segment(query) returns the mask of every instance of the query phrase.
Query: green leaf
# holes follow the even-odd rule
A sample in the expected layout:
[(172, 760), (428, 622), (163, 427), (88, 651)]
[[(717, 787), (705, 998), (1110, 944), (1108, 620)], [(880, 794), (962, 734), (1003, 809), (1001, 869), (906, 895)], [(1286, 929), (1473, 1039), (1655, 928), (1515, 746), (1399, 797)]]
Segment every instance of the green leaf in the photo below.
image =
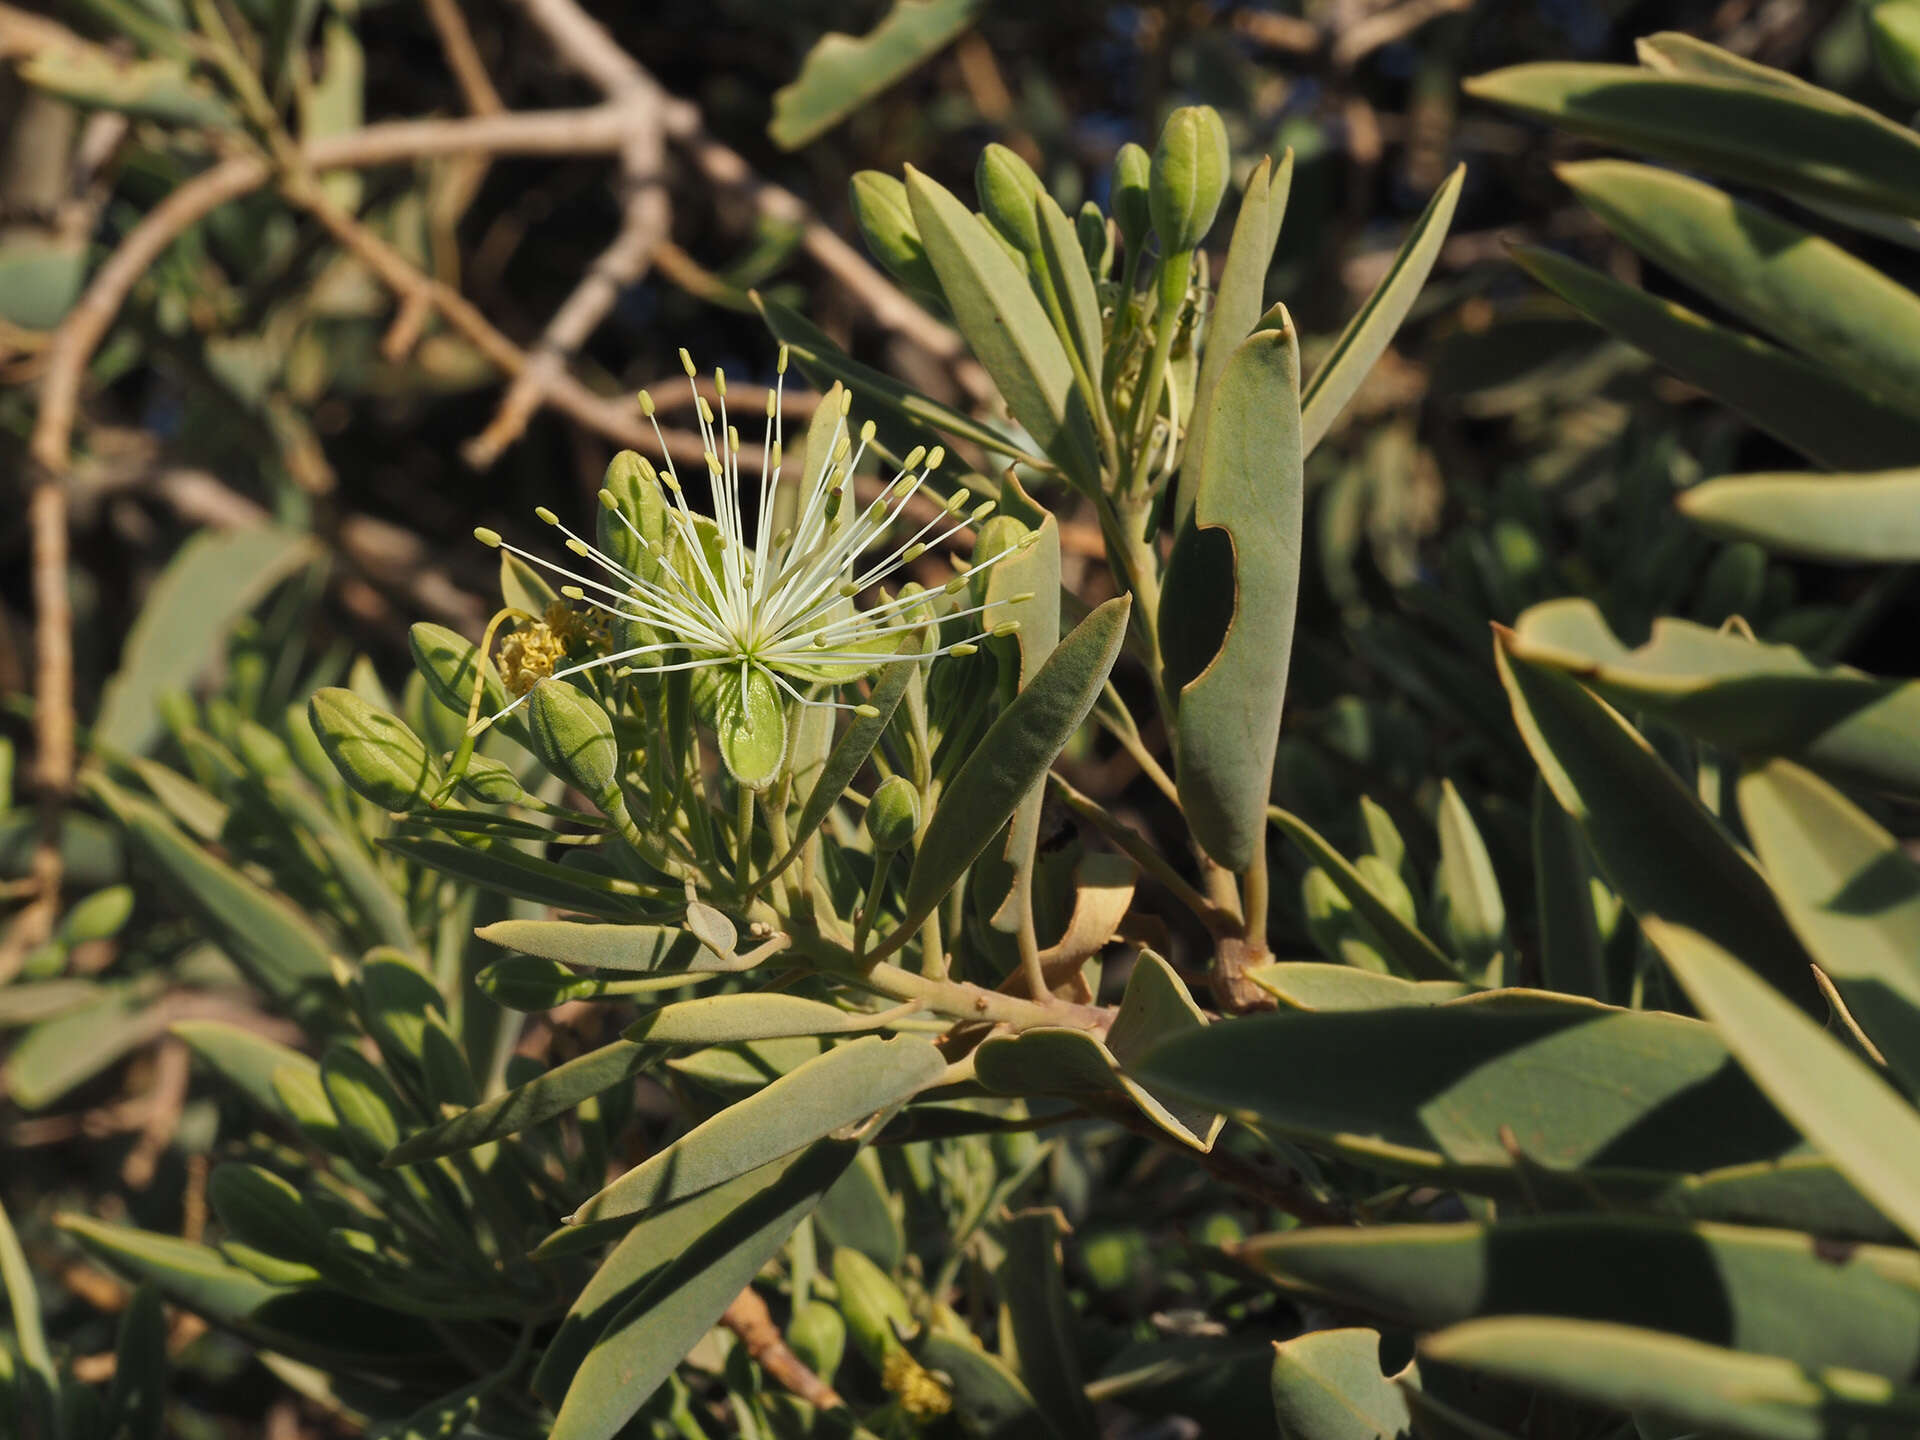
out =
[(1630, 652), (1614, 637), (1589, 601), (1566, 599), (1537, 606), (1521, 617), (1510, 648), (1528, 661), (1572, 673), (1605, 698), (1740, 755), (1787, 754), (1842, 780), (1905, 795), (1920, 795), (1920, 757), (1905, 738), (1920, 721), (1920, 684), (1879, 679), (1848, 667), (1818, 665), (1790, 646), (1754, 642), (1738, 635), (1679, 620), (1656, 620), (1648, 644)]
[(1738, 782), (1738, 805), (1752, 844), (1794, 930), (1838, 990), (1860, 1026), (1910, 1092), (1920, 1088), (1920, 870), (1896, 839), (1836, 790), (1791, 762), (1776, 760), (1748, 771)]
[(768, 135), (783, 150), (795, 150), (815, 139), (840, 120), (880, 94), (947, 45), (974, 22), (983, 0), (896, 0), (886, 16), (862, 38), (831, 31), (814, 44), (795, 79), (775, 93)]
[(94, 1001), (36, 1024), (14, 1045), (1, 1076), (8, 1096), (25, 1110), (40, 1110), (55, 1102), (157, 1036), (166, 1028), (167, 1015), (157, 1007), (152, 989), (142, 985), (118, 985), (100, 994)]
[(1791, 1361), (1739, 1353), (1694, 1341), (1606, 1323), (1527, 1317), (1474, 1320), (1426, 1338), (1418, 1348), (1421, 1359), (1481, 1371), (1515, 1384), (1540, 1387), (1596, 1405), (1666, 1420), (1685, 1430), (1762, 1440), (1848, 1440), (1849, 1436), (1891, 1440), (1920, 1426), (1920, 1395), (1856, 1371), (1835, 1369), (1813, 1374)]
[(851, 1142), (829, 1140), (778, 1159), (684, 1201), (655, 1209), (639, 1217), (579, 1292), (541, 1358), (532, 1387), (548, 1404), (557, 1407), (567, 1394), (580, 1365), (610, 1326), (661, 1271), (722, 1225), (743, 1206), (778, 1188), (792, 1176), (818, 1177), (823, 1154), (843, 1167), (852, 1161), (859, 1147)]
[(1186, 1104), (1180, 1096), (1139, 1078), (1132, 1067), (1160, 1043), (1205, 1027), (1206, 1019), (1171, 968), (1152, 951), (1142, 950), (1108, 1035), (1102, 1040), (1084, 1030), (1036, 1025), (1013, 1034), (989, 1037), (975, 1053), (979, 1083), (994, 1092), (1017, 1096), (1051, 1095), (1096, 1102), (1114, 1098), (1124, 1099), (1167, 1133), (1197, 1151), (1210, 1151), (1224, 1121), (1213, 1109)]
[(1050, 468), (1052, 464), (1013, 437), (909, 389), (889, 376), (852, 360), (819, 330), (793, 310), (756, 294), (754, 301), (774, 337), (789, 346), (794, 359), (817, 385), (839, 382), (863, 400), (882, 405), (915, 425), (928, 426), (1024, 464)]
[(169, 1031), (187, 1044), (194, 1054), (214, 1069), (225, 1083), (232, 1086), (267, 1113), (291, 1120), (274, 1080), (282, 1069), (305, 1075), (318, 1083), (318, 1064), (311, 1058), (239, 1025), (209, 1020), (174, 1022)]
[[(1664, 1013), (1622, 1011), (1540, 992), (1511, 990), (1436, 1005), (1344, 1012), (1289, 1012), (1223, 1021), (1156, 1047), (1132, 1068), (1139, 1082), (1341, 1158), (1407, 1177), (1439, 1175), (1493, 1193), (1515, 1193), (1540, 1170), (1572, 1171), (1614, 1196), (1656, 1196), (1683, 1174), (1783, 1158), (1800, 1148), (1792, 1129), (1733, 1069), (1726, 1048), (1708, 1025)], [(1507, 1138), (1528, 1162), (1523, 1170)]]
[(93, 730), (94, 739), (127, 753), (144, 750), (159, 731), (159, 695), (186, 687), (221, 653), (233, 621), (253, 608), (274, 586), (319, 554), (310, 536), (269, 527), (227, 532), (204, 531), (187, 540), (155, 582), (122, 646), (122, 666), (107, 683)]
[(1808, 1234), (1645, 1217), (1593, 1215), (1507, 1218), (1498, 1223), (1417, 1224), (1346, 1230), (1300, 1230), (1264, 1236), (1230, 1247), (1233, 1258), (1295, 1291), (1418, 1330), (1431, 1330), (1488, 1315), (1547, 1315), (1641, 1326), (1731, 1348), (1779, 1356), (1812, 1368), (1836, 1364), (1903, 1380), (1920, 1364), (1920, 1257), (1899, 1247), (1865, 1246), (1838, 1253)]
[(1293, 168), (1293, 151), (1288, 148), (1277, 168), (1264, 156), (1248, 179), (1232, 234), (1225, 263), (1207, 319), (1205, 343), (1196, 380), (1181, 480), (1174, 495), (1173, 518), (1176, 533), (1185, 526), (1191, 513), (1215, 386), (1230, 357), (1251, 333), (1264, 311), (1265, 286), (1289, 197)]
[(1035, 197), (1034, 206), (1039, 228), (1039, 257), (1061, 309), (1065, 325), (1064, 342), (1073, 346), (1095, 392), (1088, 405), (1099, 403), (1104, 353), (1104, 329), (1095, 282), (1074, 226), (1051, 196), (1041, 189)]
[(64, 39), (33, 50), (17, 63), (20, 77), (35, 88), (81, 107), (114, 109), (130, 116), (185, 126), (228, 128), (236, 123), (234, 115), (214, 91), (193, 76), (188, 66), (177, 59), (162, 57), (135, 59), (118, 55), (100, 46)]
[(1026, 688), (998, 715), (949, 784), (922, 837), (908, 881), (904, 915), (895, 934), (904, 941), (939, 904), (1033, 789), (1043, 784), (1048, 769), (1093, 707), (1119, 654), (1130, 612), (1131, 596), (1121, 596), (1100, 605), (1052, 651)]
[(1487, 974), (1497, 963), (1506, 938), (1506, 910), (1491, 858), (1470, 813), (1451, 780), (1443, 780), (1438, 822), (1441, 855), (1432, 888), (1440, 925), (1454, 952), (1462, 957), (1473, 974)]
[(644, 1014), (624, 1032), (626, 1039), (667, 1046), (707, 1046), (795, 1036), (855, 1033), (886, 1026), (888, 1019), (791, 994), (772, 992), (717, 995), (670, 1004)]
[(1695, 926), (1732, 949), (1809, 1010), (1824, 1009), (1806, 955), (1787, 928), (1779, 906), (1751, 861), (1739, 851), (1694, 795), (1623, 718), (1565, 674), (1524, 656), (1512, 632), (1502, 632), (1495, 657), (1521, 733), (1558, 802), (1581, 826), (1596, 861), (1612, 888), (1642, 922), (1655, 918)]
[(1888, 1217), (1911, 1237), (1920, 1235), (1920, 1120), (1912, 1106), (1872, 1070), (1710, 938), (1676, 923), (1656, 920), (1642, 925), (1696, 1006), (1712, 1022), (1748, 1074), (1790, 1120)]
[(193, 914), (205, 931), (268, 994), (281, 1002), (306, 1005), (333, 988), (328, 944), (297, 911), (190, 841), (157, 809), (95, 775), (87, 787), (124, 827), (140, 852), (170, 880), (172, 896)]
[(1271, 1381), (1272, 1396), (1282, 1435), (1291, 1440), (1395, 1440), (1411, 1434), (1411, 1418), (1402, 1385), (1418, 1386), (1418, 1370), (1412, 1362), (1396, 1377), (1383, 1376), (1380, 1366), (1380, 1334), (1370, 1328), (1319, 1330), (1276, 1344)]
[(1603, 1001), (1610, 998), (1605, 954), (1593, 895), (1594, 867), (1583, 836), (1573, 817), (1560, 807), (1544, 780), (1536, 779), (1532, 807), (1532, 857), (1534, 861), (1540, 969), (1544, 988)]
[(705, 947), (690, 930), (669, 926), (597, 924), (566, 921), (506, 920), (476, 929), (477, 937), (487, 942), (535, 956), (576, 965), (639, 974), (733, 970), (739, 966)]
[[(1560, 167), (1560, 176), (1604, 223), (1632, 247), (1724, 307), (1866, 394), (1911, 416), (1920, 416), (1920, 298), (1831, 242), (1734, 200), (1711, 186), (1655, 168), (1619, 161), (1587, 161)], [(1913, 163), (1920, 160), (1920, 142), (1914, 142)]]
[(1296, 333), (1284, 307), (1276, 306), (1235, 351), (1214, 387), (1206, 450), (1199, 460), (1191, 521), (1176, 537), (1158, 613), (1167, 682), (1178, 694), (1177, 784), (1188, 824), (1213, 860), (1238, 873), (1253, 863), (1264, 828), (1291, 651), (1298, 586), (1304, 492)]
[(697, 1126), (594, 1195), (568, 1217), (568, 1224), (580, 1224), (632, 1214), (710, 1188), (910, 1098), (936, 1081), (947, 1066), (936, 1046), (915, 1036), (885, 1040), (869, 1037), (838, 1045)]
[(467, 1150), (540, 1124), (633, 1077), (661, 1055), (659, 1048), (616, 1040), (555, 1067), (528, 1081), (410, 1136), (388, 1153), (382, 1163), (389, 1169)]
[(4, 1206), (0, 1204), (0, 1287), (7, 1294), (14, 1341), (26, 1373), (21, 1385), (28, 1397), (28, 1411), (48, 1435), (56, 1434), (54, 1407), (61, 1388), (43, 1327), (37, 1283)]
[(443, 1343), (416, 1319), (327, 1288), (297, 1288), (270, 1284), (225, 1259), (213, 1248), (170, 1236), (105, 1223), (67, 1212), (57, 1223), (94, 1257), (138, 1282), (151, 1283), (169, 1300), (264, 1347), (309, 1363), (332, 1367), (386, 1370), (431, 1364), (444, 1355)]
[[(415, 666), (435, 700), (465, 723), (472, 700), (478, 646), (445, 626), (420, 621), (409, 628), (409, 646)], [(484, 657), (480, 717), (498, 714), (508, 704), (508, 696), (491, 659)], [(495, 723), (500, 731), (524, 747), (532, 747), (523, 716), (517, 711)]]
[(52, 241), (36, 238), (12, 239), (0, 245), (0, 318), (19, 329), (42, 331), (54, 330), (79, 298), (86, 282), (89, 254), (85, 239)]
[(1726, 539), (1752, 541), (1779, 555), (1839, 564), (1913, 563), (1920, 555), (1920, 469), (1849, 475), (1757, 474), (1722, 477), (1684, 491), (1677, 502), (1681, 511), (1710, 534)]
[(1003, 1228), (1004, 1259), (995, 1273), (1002, 1300), (1002, 1352), (1057, 1430), (1064, 1436), (1091, 1436), (1099, 1433), (1085, 1396), (1078, 1356), (1074, 1315), (1069, 1306), (1060, 1257), (1060, 1237), (1068, 1228), (1058, 1209), (1024, 1211), (1011, 1217)]
[(166, 1429), (166, 1402), (169, 1394), (167, 1344), (168, 1324), (158, 1289), (149, 1285), (138, 1288), (123, 1314), (117, 1335), (113, 1381), (107, 1401), (105, 1434), (116, 1440), (164, 1440)]
[(1443, 182), (1413, 226), (1379, 285), (1336, 340), (1335, 345), (1305, 388), (1300, 403), (1301, 454), (1311, 454), (1364, 381), (1415, 303), (1444, 242), (1466, 175), (1462, 164)]
[(1432, 941), (1404, 918), (1394, 905), (1316, 831), (1297, 816), (1277, 807), (1268, 807), (1267, 819), (1321, 868), (1380, 939), (1393, 963), (1409, 977), (1423, 981), (1460, 982), (1462, 978), (1456, 966)]
[(1085, 489), (1098, 484), (1099, 467), (1094, 454), (1090, 421), (1083, 401), (1074, 388), (1071, 366), (1060, 340), (1027, 279), (954, 195), (920, 172), (908, 166), (905, 182), (915, 222), (961, 333), (997, 385), (1011, 414), (1068, 476)]
[(1368, 1010), (1413, 1005), (1435, 1005), (1473, 993), (1475, 987), (1460, 981), (1413, 981), (1343, 965), (1314, 962), (1280, 962), (1248, 970), (1248, 978), (1292, 1009), (1311, 1011)]
[(955, 1413), (966, 1433), (989, 1436), (996, 1440), (1063, 1440), (1062, 1433), (1051, 1423), (1026, 1385), (1007, 1367), (962, 1332), (925, 1330), (909, 1348), (920, 1365), (944, 1377), (952, 1394)]
[[(1684, 380), (1707, 391), (1757, 427), (1821, 465), (1843, 468), (1876, 468), (1910, 461), (1920, 450), (1920, 426), (1910, 416), (1863, 393), (1827, 369), (1744, 333), (1721, 326), (1669, 300), (1653, 296), (1548, 250), (1519, 245), (1510, 253), (1521, 267), (1596, 324), (1635, 347)], [(1681, 496), (1683, 510), (1702, 487)]]
[(503, 842), (456, 843), (403, 832), (378, 841), (381, 847), (439, 872), (509, 897), (532, 901), (570, 911), (613, 918), (629, 918), (654, 891), (632, 881), (599, 874), (581, 867), (556, 864), (522, 852)]
[(1750, 80), (1670, 76), (1622, 66), (1550, 62), (1515, 66), (1467, 81), (1464, 88), (1473, 96), (1544, 118), (1574, 133), (1760, 187), (1802, 193), (1900, 215), (1920, 216), (1920, 140), (1869, 111)]
[(670, 1254), (669, 1262), (606, 1327), (572, 1379), (551, 1433), (551, 1440), (610, 1440), (657, 1390), (686, 1354), (775, 1253), (843, 1171), (858, 1147), (831, 1140), (808, 1147), (792, 1167), (767, 1167), (767, 1181), (696, 1238)]

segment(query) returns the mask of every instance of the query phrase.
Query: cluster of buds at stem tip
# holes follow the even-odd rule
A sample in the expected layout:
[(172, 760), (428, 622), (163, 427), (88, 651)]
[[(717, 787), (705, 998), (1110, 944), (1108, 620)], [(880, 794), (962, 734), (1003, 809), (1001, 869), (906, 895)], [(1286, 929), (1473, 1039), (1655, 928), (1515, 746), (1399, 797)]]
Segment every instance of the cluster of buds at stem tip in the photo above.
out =
[[(1032, 597), (1012, 596), (941, 613), (931, 608), (941, 596), (962, 596), (972, 576), (1038, 541), (1032, 532), (962, 569), (937, 592), (909, 585), (893, 596), (880, 587), (899, 570), (994, 512), (993, 500), (970, 507), (964, 492), (936, 501), (930, 518), (902, 539), (900, 517), (944, 459), (943, 448), (915, 446), (893, 477), (864, 508), (853, 497), (853, 478), (874, 439), (872, 422), (851, 431), (849, 393), (837, 390), (825, 461), (810, 455), (791, 524), (777, 527), (775, 511), (783, 474), (782, 398), (788, 355), (781, 346), (776, 384), (766, 395), (761, 474), (742, 480), (740, 435), (728, 416), (725, 372), (713, 372), (718, 411), (699, 393), (693, 359), (681, 349), (704, 441), (711, 513), (694, 510), (662, 436), (651, 395), (640, 391), (639, 405), (659, 438), (665, 469), (635, 456), (643, 484), (654, 487), (663, 522), (650, 537), (609, 489), (600, 490), (599, 501), (637, 547), (637, 569), (589, 543), (544, 506), (535, 513), (565, 536), (565, 548), (586, 565), (579, 572), (508, 543), (493, 529), (476, 528), (475, 538), (564, 577), (563, 596), (624, 622), (631, 644), (552, 672), (555, 680), (605, 666), (618, 675), (733, 668), (744, 691), (750, 672), (758, 671), (798, 704), (878, 713), (811, 693), (849, 683), (888, 661), (974, 654), (977, 638), (901, 651), (909, 634)], [(472, 728), (477, 734), (524, 702), (523, 695)], [(1018, 624), (986, 625), (986, 634), (1012, 634)]]

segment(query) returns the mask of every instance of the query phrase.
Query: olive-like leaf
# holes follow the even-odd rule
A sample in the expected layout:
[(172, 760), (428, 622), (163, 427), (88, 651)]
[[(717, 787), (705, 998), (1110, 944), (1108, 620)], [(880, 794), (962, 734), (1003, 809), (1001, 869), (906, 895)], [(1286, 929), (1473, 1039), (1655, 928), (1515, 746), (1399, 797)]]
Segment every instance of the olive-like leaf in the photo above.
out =
[(1292, 646), (1301, 554), (1304, 490), (1297, 335), (1284, 307), (1276, 306), (1237, 348), (1214, 386), (1205, 453), (1200, 457), (1192, 514), (1174, 542), (1158, 616), (1168, 685), (1178, 692), (1177, 784), (1188, 825), (1214, 861), (1237, 873), (1251, 865), (1264, 828)]

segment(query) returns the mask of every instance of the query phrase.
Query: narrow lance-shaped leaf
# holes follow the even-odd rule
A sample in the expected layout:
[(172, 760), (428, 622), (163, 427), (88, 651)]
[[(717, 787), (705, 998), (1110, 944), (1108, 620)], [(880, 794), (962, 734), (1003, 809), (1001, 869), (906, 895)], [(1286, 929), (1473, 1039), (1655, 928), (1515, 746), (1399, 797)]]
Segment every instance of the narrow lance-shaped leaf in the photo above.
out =
[(1665, 75), (1625, 66), (1548, 62), (1515, 66), (1466, 81), (1465, 88), (1473, 96), (1544, 118), (1574, 133), (1743, 182), (1819, 196), (1895, 214), (1920, 216), (1920, 139), (1861, 107), (1841, 108), (1824, 96), (1817, 101), (1774, 85), (1736, 79)]
[(1176, 538), (1160, 606), (1159, 621), (1168, 685), (1178, 692), (1177, 781), (1188, 825), (1213, 859), (1235, 872), (1251, 864), (1264, 826), (1288, 673), (1299, 579), (1304, 493), (1297, 336), (1284, 307), (1276, 306), (1237, 349), (1214, 389), (1210, 427), (1189, 523)]
[(1734, 951), (1809, 1010), (1824, 1010), (1808, 961), (1756, 867), (1734, 845), (1694, 795), (1621, 716), (1566, 675), (1518, 655), (1511, 632), (1502, 631), (1495, 658), (1521, 733), (1557, 800), (1581, 825), (1597, 862), (1614, 889), (1643, 923), (1652, 917), (1695, 927)]
[[(1683, 492), (1678, 501), (1680, 511), (1709, 533), (1726, 539), (1751, 541), (1783, 556), (1840, 564), (1905, 564), (1920, 560), (1920, 468), (1851, 475), (1758, 474), (1721, 477)], [(1920, 453), (1920, 444), (1907, 453)]]
[[(1920, 453), (1920, 424), (1908, 415), (1867, 395), (1829, 370), (1743, 332), (1719, 325), (1672, 301), (1656, 297), (1548, 250), (1519, 245), (1511, 252), (1515, 262), (1593, 322), (1638, 349), (1686, 381), (1709, 392), (1748, 421), (1819, 464), (1840, 468), (1873, 468), (1898, 464)], [(1710, 484), (1682, 495), (1684, 509)]]
[(1173, 501), (1173, 518), (1176, 534), (1191, 514), (1215, 384), (1240, 343), (1252, 332), (1264, 310), (1265, 287), (1289, 197), (1294, 158), (1289, 147), (1277, 168), (1264, 156), (1248, 179), (1220, 278), (1206, 322), (1205, 342), (1196, 379), (1181, 476)]
[(619, 1217), (690, 1195), (723, 1182), (911, 1097), (938, 1079), (947, 1063), (935, 1045), (916, 1036), (886, 1040), (865, 1038), (838, 1045), (701, 1124), (587, 1200), (567, 1220), (572, 1225)]
[(1742, 1436), (1754, 1440), (1840, 1440), (1849, 1436), (1894, 1438), (1920, 1427), (1920, 1394), (1855, 1370), (1835, 1369), (1814, 1373), (1791, 1361), (1741, 1352), (1618, 1324), (1530, 1316), (1480, 1319), (1447, 1329), (1421, 1342), (1419, 1356), (1438, 1364), (1478, 1370), (1520, 1386), (1539, 1387), (1595, 1405), (1647, 1415), (1689, 1433)]
[(1816, 1147), (1823, 1151), (1884, 1214), (1912, 1237), (1920, 1237), (1920, 1114), (1882, 1078), (1709, 937), (1678, 924), (1653, 919), (1642, 926), (1693, 1001), (1716, 1028), (1753, 1080)]
[(1334, 347), (1305, 388), (1301, 401), (1301, 453), (1310, 454), (1360, 387), (1412, 307), (1438, 255), (1452, 219), (1465, 178), (1465, 166), (1460, 166), (1443, 182), (1413, 226), (1382, 281), (1341, 334)]
[[(1920, 297), (1829, 241), (1735, 200), (1710, 185), (1656, 168), (1619, 161), (1586, 161), (1560, 167), (1560, 176), (1608, 227), (1636, 250), (1743, 319), (1869, 395), (1912, 416), (1920, 417)], [(1914, 142), (1914, 163), (1920, 172), (1920, 141)]]
[(768, 135), (783, 150), (796, 150), (819, 136), (842, 118), (874, 98), (940, 50), (971, 25), (984, 0), (897, 0), (883, 19), (864, 36), (856, 37), (835, 31), (824, 35), (809, 51), (795, 80), (775, 92)]
[(1793, 763), (1777, 759), (1741, 775), (1737, 791), (1740, 814), (1772, 886), (1797, 934), (1838, 990), (1860, 1026), (1910, 1092), (1920, 1091), (1920, 870), (1893, 837), (1837, 790)]
[(1131, 596), (1121, 596), (1100, 605), (1055, 648), (1028, 685), (995, 720), (948, 786), (922, 837), (910, 876), (896, 945), (915, 931), (1009, 819), (1027, 793), (1044, 782), (1047, 770), (1092, 709), (1120, 652), (1130, 614)]
[(994, 380), (1014, 417), (1072, 480), (1086, 488), (1098, 483), (1099, 467), (1094, 454), (1091, 422), (1082, 398), (1075, 391), (1070, 363), (1060, 340), (1027, 279), (954, 195), (920, 172), (908, 166), (905, 183), (916, 224), (963, 336)]

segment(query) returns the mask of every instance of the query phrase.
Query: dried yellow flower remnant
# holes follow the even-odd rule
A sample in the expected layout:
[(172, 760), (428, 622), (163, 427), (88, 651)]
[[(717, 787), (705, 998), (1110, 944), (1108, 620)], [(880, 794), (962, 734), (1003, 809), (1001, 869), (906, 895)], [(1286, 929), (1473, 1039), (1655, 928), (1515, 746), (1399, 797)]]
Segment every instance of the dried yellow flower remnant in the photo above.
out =
[(903, 1411), (915, 1421), (924, 1423), (940, 1418), (952, 1410), (951, 1392), (934, 1374), (926, 1369), (902, 1346), (889, 1347), (883, 1366), (882, 1383), (886, 1390), (896, 1396)]
[(506, 688), (514, 697), (522, 696), (549, 676), (568, 655), (605, 643), (606, 625), (556, 600), (548, 606), (544, 618), (506, 634), (499, 645), (498, 664)]

